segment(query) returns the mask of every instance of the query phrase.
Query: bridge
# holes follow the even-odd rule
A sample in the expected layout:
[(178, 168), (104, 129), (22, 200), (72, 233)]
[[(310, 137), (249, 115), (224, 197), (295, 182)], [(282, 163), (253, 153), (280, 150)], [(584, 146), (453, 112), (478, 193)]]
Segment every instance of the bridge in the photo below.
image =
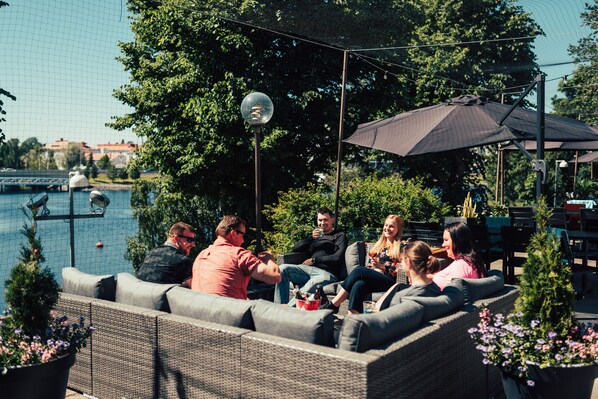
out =
[(68, 186), (69, 178), (69, 170), (0, 170), (0, 187), (9, 186), (62, 186), (64, 185)]

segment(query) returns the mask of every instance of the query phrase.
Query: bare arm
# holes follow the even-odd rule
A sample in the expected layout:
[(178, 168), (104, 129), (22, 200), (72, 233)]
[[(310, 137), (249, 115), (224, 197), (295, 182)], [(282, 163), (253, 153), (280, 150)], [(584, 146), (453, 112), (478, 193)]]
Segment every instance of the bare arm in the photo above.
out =
[(262, 253), (257, 257), (262, 261), (254, 271), (251, 275), (251, 277), (257, 280), (265, 282), (271, 284), (275, 284), (281, 282), (281, 276), (279, 266), (274, 262), (271, 254), (267, 253)]

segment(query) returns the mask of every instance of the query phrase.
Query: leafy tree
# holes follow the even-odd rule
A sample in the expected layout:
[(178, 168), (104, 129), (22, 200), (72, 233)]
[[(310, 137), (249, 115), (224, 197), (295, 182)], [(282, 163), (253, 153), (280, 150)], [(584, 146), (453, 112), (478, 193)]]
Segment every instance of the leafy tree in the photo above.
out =
[(111, 164), (109, 156), (107, 154), (100, 158), (101, 159), (97, 162), (97, 166), (102, 170), (107, 170)]
[[(278, 192), (316, 182), (319, 174), (330, 172), (337, 155), (339, 102), (341, 91), (342, 49), (450, 42), (531, 35), (540, 32), (534, 22), (509, 0), (482, 0), (475, 4), (458, 2), (359, 0), (351, 3), (309, 0), (300, 3), (275, 1), (241, 2), (232, 0), (174, 1), (130, 0), (129, 6), (133, 19), (134, 42), (121, 44), (122, 55), (119, 59), (130, 75), (131, 82), (116, 91), (115, 97), (132, 108), (132, 112), (116, 118), (110, 126), (118, 130), (131, 129), (145, 141), (136, 163), (139, 168), (154, 168), (162, 177), (164, 186), (190, 198), (200, 194), (209, 203), (216, 203), (221, 212), (253, 217), (253, 135), (242, 121), (238, 108), (243, 97), (253, 90), (265, 92), (272, 98), (276, 110), (273, 118), (263, 130), (262, 155), (262, 196), (264, 204), (274, 203)], [(434, 47), (390, 51), (382, 58), (400, 67), (382, 62), (373, 65), (359, 50), (350, 53), (347, 110), (345, 120), (346, 132), (352, 132), (358, 123), (432, 103), (463, 92), (483, 92), (473, 88), (482, 85), (496, 91), (510, 85), (527, 84), (535, 74), (536, 68), (529, 41), (515, 41), (489, 45)], [(375, 157), (389, 164), (386, 174), (398, 173), (406, 178), (419, 177), (424, 185), (436, 188), (445, 200), (458, 204), (483, 175), (480, 156), (470, 151), (458, 151), (410, 160), (376, 152)], [(308, 37), (317, 34), (324, 46), (230, 21), (239, 20)], [(346, 148), (347, 164), (361, 164), (373, 152), (352, 146)], [(517, 70), (508, 70), (514, 61), (518, 63)], [(487, 194), (479, 187), (479, 197)], [(389, 80), (384, 71), (393, 72)]]
[(12, 138), (5, 142), (0, 148), (0, 152), (1, 156), (0, 161), (2, 165), (0, 166), (7, 168), (22, 169), (21, 153), (20, 149), (19, 140), (15, 138)]
[(98, 168), (95, 163), (93, 163), (90, 168), (90, 176), (95, 179), (96, 178), (98, 177)]
[(64, 156), (64, 165), (67, 169), (71, 169), (76, 166), (81, 165), (81, 161), (83, 157), (83, 152), (81, 148), (81, 144), (76, 142), (69, 142), (66, 150)]
[(572, 75), (565, 81), (559, 82), (559, 90), (565, 94), (565, 98), (558, 99), (554, 96), (553, 103), (556, 113), (574, 118), (582, 117), (581, 119), (591, 124), (598, 125), (598, 91), (596, 86), (598, 81), (598, 0), (594, 0), (592, 4), (586, 2), (586, 11), (581, 14), (582, 24), (591, 28), (588, 36), (579, 40), (578, 44), (569, 47), (569, 52), (573, 57), (574, 61), (578, 64)]
[(118, 169), (117, 170), (118, 179), (119, 177), (121, 180), (125, 180), (128, 178), (128, 174), (126, 169), (122, 168)]
[[(7, 121), (4, 117), (5, 114), (6, 116), (6, 111), (2, 109), (4, 104), (2, 100), (2, 96), (5, 96), (14, 101), (16, 100), (16, 97), (9, 92), (1, 88), (0, 89), (0, 123)], [(5, 135), (0, 127), (0, 146), (4, 145)], [(0, 8), (5, 7), (10, 5), (4, 1), (0, 1)]]
[(140, 176), (140, 172), (138, 168), (134, 167), (134, 165), (130, 165), (129, 168), (129, 177), (134, 180), (138, 179)]
[(110, 179), (114, 184), (114, 182), (118, 176), (118, 170), (111, 164), (109, 164), (109, 165), (106, 172), (107, 174), (108, 179)]
[[(200, 250), (210, 244), (214, 239), (214, 229), (223, 214), (219, 211), (213, 211), (218, 209), (218, 204), (210, 201), (203, 197), (198, 195), (190, 197), (177, 192), (171, 187), (172, 183), (164, 179), (155, 179), (153, 180), (136, 180), (133, 185), (131, 197), (131, 204), (133, 211), (133, 216), (139, 224), (139, 231), (133, 236), (128, 238), (127, 243), (128, 248), (124, 258), (131, 262), (135, 271), (139, 268), (149, 250), (163, 243), (172, 224), (179, 221), (187, 222), (196, 228), (196, 245), (191, 257), (195, 256)], [(248, 236), (252, 234), (249, 230)]]
[[(387, 215), (398, 214), (406, 220), (441, 221), (450, 209), (429, 189), (424, 188), (420, 179), (404, 180), (396, 176), (397, 175), (381, 178), (374, 176), (353, 178), (341, 195), (343, 206), (339, 211), (342, 216), (339, 220), (339, 228), (347, 233), (349, 241), (373, 239), (380, 233), (380, 229)], [(333, 207), (334, 199), (331, 191), (322, 186), (310, 185), (304, 189), (292, 189), (279, 195), (277, 204), (266, 206), (265, 212), (275, 231), (265, 233), (265, 238), (268, 242), (268, 246), (280, 252), (286, 252), (299, 240), (306, 236), (313, 229), (315, 222), (315, 210), (322, 206)]]

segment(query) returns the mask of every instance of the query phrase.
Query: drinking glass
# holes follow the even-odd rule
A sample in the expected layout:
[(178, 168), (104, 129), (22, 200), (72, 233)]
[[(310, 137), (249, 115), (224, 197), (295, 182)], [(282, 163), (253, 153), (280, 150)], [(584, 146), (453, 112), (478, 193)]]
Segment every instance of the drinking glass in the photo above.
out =
[(375, 309), (376, 301), (372, 301), (368, 300), (363, 302), (363, 312), (366, 314), (375, 312)]

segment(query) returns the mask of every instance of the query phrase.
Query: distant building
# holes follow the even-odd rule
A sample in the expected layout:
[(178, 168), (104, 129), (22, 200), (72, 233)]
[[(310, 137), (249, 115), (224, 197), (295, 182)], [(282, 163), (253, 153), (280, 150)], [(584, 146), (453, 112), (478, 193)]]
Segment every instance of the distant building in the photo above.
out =
[(81, 146), (82, 155), (81, 164), (84, 165), (89, 159), (89, 154), (91, 154), (93, 163), (99, 161), (102, 157), (107, 156), (115, 168), (126, 168), (131, 159), (136, 156), (135, 151), (139, 149), (139, 145), (130, 143), (110, 144), (100, 144), (95, 148), (91, 147), (84, 142), (78, 142), (65, 140), (62, 138), (44, 146), (44, 150), (53, 151), (58, 165), (64, 165), (63, 158), (71, 142)]

